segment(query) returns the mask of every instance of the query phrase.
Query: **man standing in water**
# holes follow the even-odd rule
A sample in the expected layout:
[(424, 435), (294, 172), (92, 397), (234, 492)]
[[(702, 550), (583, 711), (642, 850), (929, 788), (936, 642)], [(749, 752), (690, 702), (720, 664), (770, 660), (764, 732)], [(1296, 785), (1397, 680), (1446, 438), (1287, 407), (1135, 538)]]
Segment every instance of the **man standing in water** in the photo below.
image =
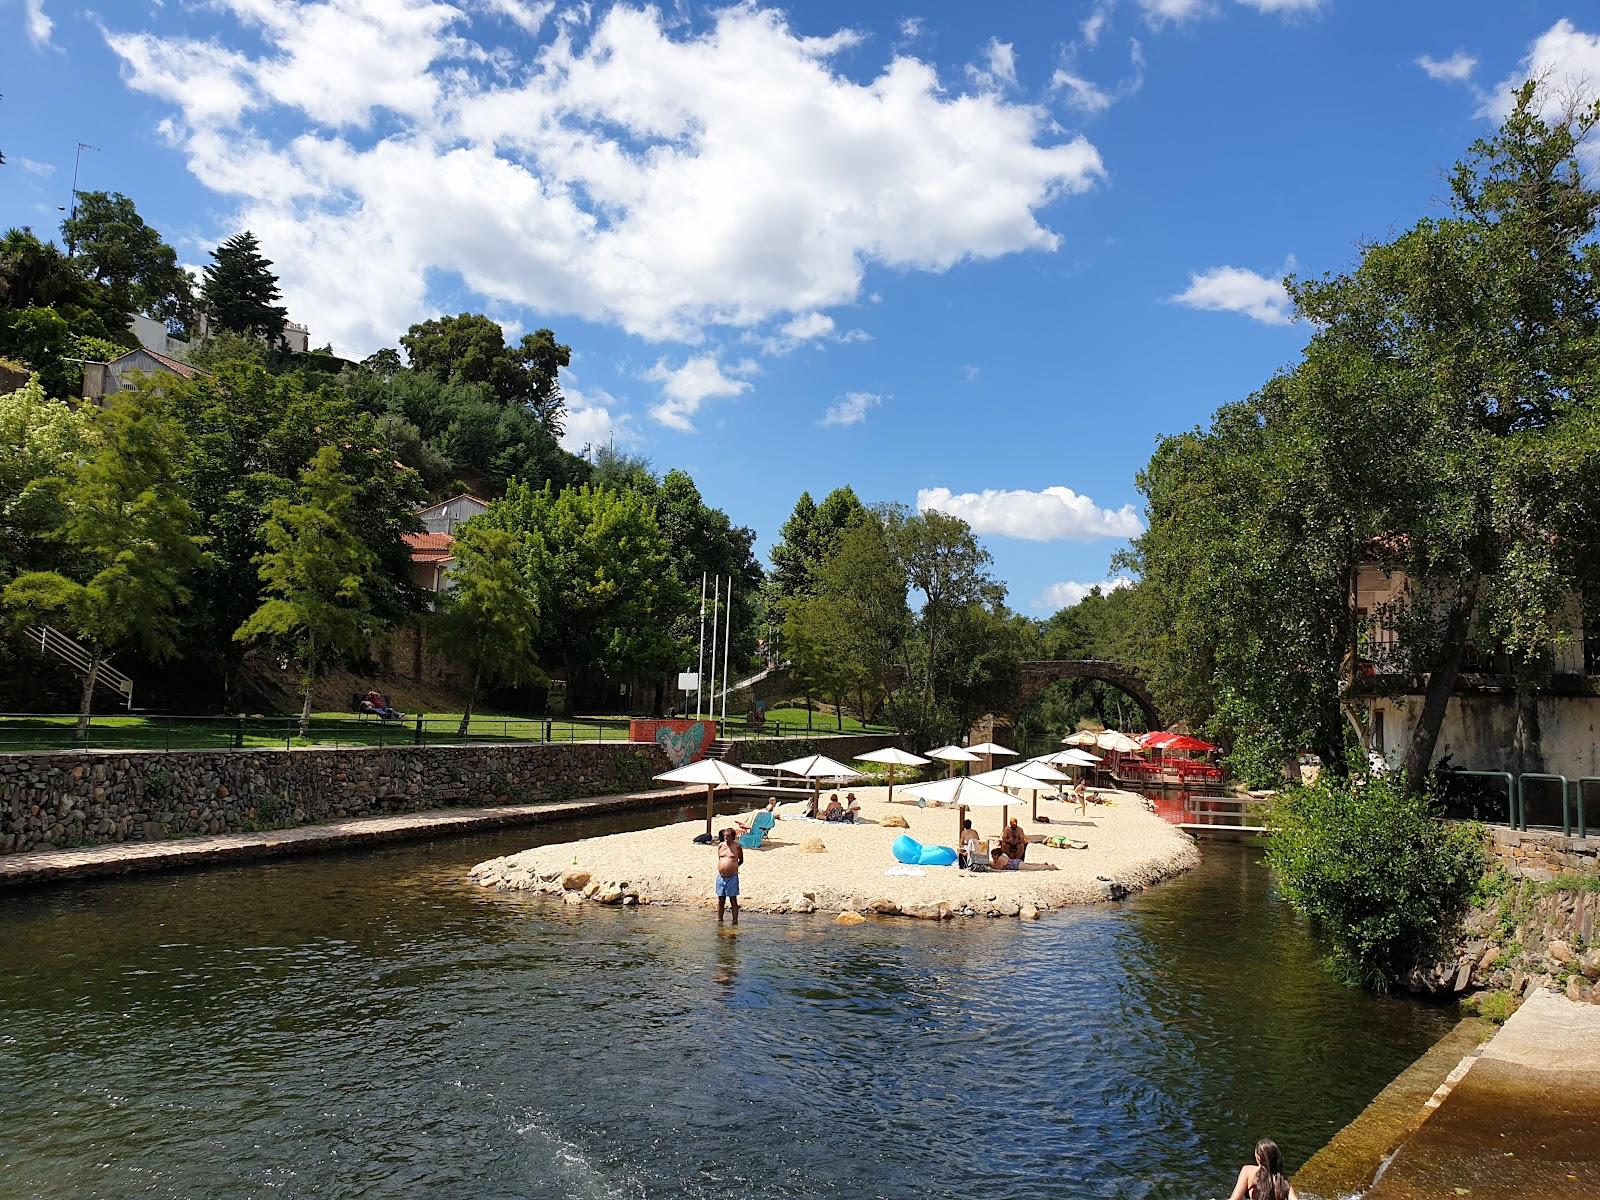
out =
[(717, 873), (715, 892), (718, 902), (718, 924), (723, 923), (725, 906), (731, 900), (732, 924), (737, 927), (739, 917), (739, 880), (738, 873), (743, 861), (743, 849), (738, 843), (735, 829), (730, 827), (722, 830), (717, 849)]

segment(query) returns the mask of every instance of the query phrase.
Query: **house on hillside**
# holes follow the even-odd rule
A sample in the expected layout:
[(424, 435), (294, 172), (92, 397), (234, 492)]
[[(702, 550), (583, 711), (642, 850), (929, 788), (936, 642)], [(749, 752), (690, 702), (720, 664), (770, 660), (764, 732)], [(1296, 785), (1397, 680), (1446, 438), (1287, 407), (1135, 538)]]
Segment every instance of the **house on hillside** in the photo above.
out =
[(87, 402), (102, 405), (106, 397), (113, 395), (131, 384), (134, 376), (140, 374), (192, 379), (201, 373), (198, 369), (180, 360), (141, 346), (104, 363), (86, 362), (83, 366), (82, 398)]
[[(1600, 606), (1586, 606), (1574, 595), (1566, 607), (1563, 633), (1550, 648), (1549, 679), (1534, 695), (1523, 728), (1533, 734), (1523, 751), (1516, 746), (1519, 702), (1511, 663), (1504, 649), (1475, 636), (1467, 645), (1461, 675), (1448, 704), (1435, 751), (1435, 760), (1448, 755), (1456, 769), (1565, 774), (1571, 780), (1600, 775)], [(1424, 703), (1427, 679), (1409, 673), (1396, 615), (1413, 597), (1413, 584), (1403, 573), (1368, 564), (1358, 568), (1352, 599), (1356, 618), (1357, 646), (1343, 688), (1343, 702), (1367, 748), (1396, 768), (1402, 764)]]
[(450, 587), (448, 575), (454, 560), (452, 545), (455, 539), (448, 533), (423, 532), (403, 535), (403, 539), (410, 550), (410, 574), (412, 583), (422, 590), (433, 593), (447, 592)]
[(469, 494), (463, 493), (420, 509), (417, 514), (425, 530), (431, 533), (453, 534), (457, 526), (487, 510), (489, 503)]
[(404, 540), (410, 549), (412, 582), (418, 587), (433, 594), (450, 591), (449, 572), (455, 561), (453, 552), (454, 532), (461, 524), (487, 510), (489, 503), (468, 494), (461, 494), (420, 509), (416, 515), (423, 526), (424, 532), (404, 535)]

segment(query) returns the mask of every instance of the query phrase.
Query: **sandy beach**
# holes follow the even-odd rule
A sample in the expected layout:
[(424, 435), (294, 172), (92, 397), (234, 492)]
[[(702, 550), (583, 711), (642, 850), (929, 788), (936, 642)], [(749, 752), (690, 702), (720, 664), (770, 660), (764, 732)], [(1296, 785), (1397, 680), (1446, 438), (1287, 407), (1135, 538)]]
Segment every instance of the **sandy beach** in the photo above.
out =
[[(1030, 834), (1066, 837), (1087, 848), (1055, 848), (1038, 842), (1029, 846), (1023, 870), (975, 873), (950, 867), (901, 867), (889, 848), (904, 833), (927, 845), (954, 845), (958, 822), (955, 810), (887, 800), (887, 788), (854, 788), (862, 807), (860, 824), (838, 824), (802, 819), (803, 803), (784, 803), (775, 828), (759, 849), (748, 850), (741, 874), (741, 902), (745, 911), (894, 915), (939, 919), (960, 916), (1036, 917), (1053, 908), (1115, 899), (1197, 865), (1198, 853), (1192, 839), (1145, 808), (1142, 796), (1109, 790), (1080, 817), (1075, 806), (1041, 797), (1038, 812), (1050, 822), (1033, 824), (1029, 799), (1021, 799), (1010, 811)], [(703, 820), (534, 848), (476, 865), (470, 875), (480, 885), (501, 890), (537, 891), (575, 903), (713, 906), (714, 847), (692, 843), (705, 826)], [(968, 811), (980, 835), (994, 842), (1000, 830), (1001, 811)], [(735, 820), (718, 816), (716, 830)]]

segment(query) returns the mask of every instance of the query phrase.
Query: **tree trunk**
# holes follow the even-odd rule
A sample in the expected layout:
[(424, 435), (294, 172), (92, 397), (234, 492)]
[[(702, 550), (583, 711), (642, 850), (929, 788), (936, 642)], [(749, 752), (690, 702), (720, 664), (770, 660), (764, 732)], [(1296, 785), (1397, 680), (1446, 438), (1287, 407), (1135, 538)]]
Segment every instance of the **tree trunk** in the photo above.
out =
[(299, 721), (299, 736), (302, 740), (308, 737), (309, 722), (310, 718), (314, 685), (314, 679), (307, 681), (304, 688), (302, 708)]
[(481, 664), (475, 664), (471, 685), (458, 729), (458, 737), (464, 738), (468, 735), (470, 722), (481, 681)]
[(839, 732), (843, 733), (842, 712), (842, 694), (835, 694), (836, 721), (836, 727)]
[(1422, 711), (1414, 728), (1404, 763), (1406, 790), (1419, 795), (1424, 789), (1448, 703), (1458, 681), (1479, 589), (1478, 582), (1475, 578), (1472, 585), (1459, 595), (1447, 619), (1445, 646), (1429, 674)]
[(79, 743), (88, 741), (93, 696), (102, 659), (98, 651), (91, 651), (91, 660), (89, 669), (85, 676), (80, 699), (80, 707), (75, 732), (75, 738)]

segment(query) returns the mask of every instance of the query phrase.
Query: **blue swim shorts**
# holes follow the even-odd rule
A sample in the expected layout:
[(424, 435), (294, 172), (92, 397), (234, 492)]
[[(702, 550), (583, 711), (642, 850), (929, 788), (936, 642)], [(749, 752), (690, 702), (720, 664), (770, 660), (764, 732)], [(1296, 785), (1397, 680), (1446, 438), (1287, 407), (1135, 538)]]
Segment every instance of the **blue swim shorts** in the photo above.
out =
[(716, 889), (715, 893), (718, 898), (737, 898), (739, 894), (739, 878), (737, 873), (730, 877), (725, 877), (720, 874), (716, 875)]

